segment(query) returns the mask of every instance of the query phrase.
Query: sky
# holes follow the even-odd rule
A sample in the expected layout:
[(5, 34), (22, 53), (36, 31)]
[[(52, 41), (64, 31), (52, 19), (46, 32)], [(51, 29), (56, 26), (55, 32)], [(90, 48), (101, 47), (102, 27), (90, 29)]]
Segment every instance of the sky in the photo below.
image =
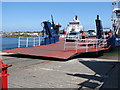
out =
[(51, 15), (53, 15), (55, 23), (58, 24), (58, 23), (62, 25), (61, 29), (65, 28), (70, 21), (72, 21), (74, 16), (77, 15), (80, 21), (81, 25), (83, 25), (85, 29), (86, 30), (91, 29), (95, 29), (95, 20), (98, 14), (99, 16), (100, 14), (100, 19), (101, 17), (103, 27), (111, 27), (111, 23), (112, 7), (112, 2), (2, 2), (2, 28), (3, 32), (7, 32), (22, 31), (40, 31), (42, 30), (41, 23), (46, 20), (50, 20), (51, 22)]

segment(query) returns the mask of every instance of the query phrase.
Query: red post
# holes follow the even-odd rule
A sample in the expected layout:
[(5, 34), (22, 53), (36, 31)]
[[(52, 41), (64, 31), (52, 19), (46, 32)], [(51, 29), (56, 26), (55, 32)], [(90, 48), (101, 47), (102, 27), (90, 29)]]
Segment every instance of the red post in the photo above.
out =
[(1, 69), (0, 74), (1, 85), (0, 85), (2, 89), (3, 90), (8, 90), (8, 76), (9, 74), (7, 72), (7, 68), (11, 66), (12, 65), (3, 64), (1, 58), (0, 61), (0, 71)]

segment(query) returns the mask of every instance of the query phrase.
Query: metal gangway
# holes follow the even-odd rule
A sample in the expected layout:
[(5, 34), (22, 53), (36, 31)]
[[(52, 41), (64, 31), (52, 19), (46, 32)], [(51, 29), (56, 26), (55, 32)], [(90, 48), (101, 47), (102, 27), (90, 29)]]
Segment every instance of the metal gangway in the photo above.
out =
[(38, 46), (42, 45), (45, 37), (19, 37), (18, 40), (18, 48), (23, 47), (29, 47)]
[(107, 45), (107, 39), (100, 39), (94, 38), (90, 38), (82, 39), (77, 37), (79, 36), (77, 36), (73, 39), (72, 37), (72, 40), (75, 40), (73, 41), (68, 41), (65, 37), (64, 44), (64, 48), (65, 52), (67, 50), (75, 50), (77, 53), (79, 49), (79, 51), (82, 50), (85, 52), (89, 52), (89, 49), (96, 49), (94, 50), (98, 51), (98, 48), (105, 48)]

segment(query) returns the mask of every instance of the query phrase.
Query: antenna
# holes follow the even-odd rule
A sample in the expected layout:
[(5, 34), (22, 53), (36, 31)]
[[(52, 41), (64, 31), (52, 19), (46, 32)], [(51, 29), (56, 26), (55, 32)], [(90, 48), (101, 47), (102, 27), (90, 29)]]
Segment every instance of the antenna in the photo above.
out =
[(53, 19), (53, 15), (51, 15), (52, 23), (53, 28), (55, 28), (55, 24)]
[(53, 16), (52, 14), (51, 17), (53, 26), (54, 25), (56, 25), (54, 23)]

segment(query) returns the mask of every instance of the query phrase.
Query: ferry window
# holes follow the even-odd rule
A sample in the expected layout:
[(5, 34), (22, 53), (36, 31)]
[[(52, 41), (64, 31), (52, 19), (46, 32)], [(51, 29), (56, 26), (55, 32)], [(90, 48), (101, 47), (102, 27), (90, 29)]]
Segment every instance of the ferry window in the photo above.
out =
[(68, 35), (77, 35), (77, 33), (71, 33)]
[(120, 13), (116, 13), (118, 17), (119, 16), (120, 18)]

